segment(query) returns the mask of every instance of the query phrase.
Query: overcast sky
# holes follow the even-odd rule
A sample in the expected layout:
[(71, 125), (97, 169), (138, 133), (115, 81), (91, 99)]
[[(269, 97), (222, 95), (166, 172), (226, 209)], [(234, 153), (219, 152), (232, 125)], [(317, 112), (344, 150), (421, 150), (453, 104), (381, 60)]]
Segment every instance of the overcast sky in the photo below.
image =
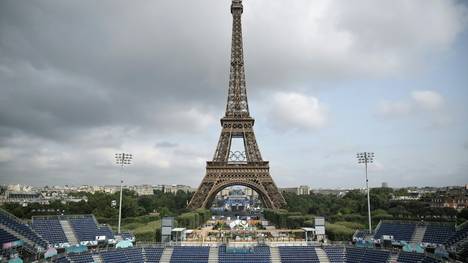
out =
[[(205, 161), (212, 159), (221, 128), (219, 121), (224, 112), (227, 94), (232, 20), (229, 0), (64, 1), (40, 0), (34, 1), (0, 0), (0, 184), (16, 183), (38, 185), (119, 184), (119, 170), (113, 159), (115, 152), (133, 153), (135, 162), (125, 170), (127, 184), (183, 184), (197, 186), (205, 174)], [(468, 6), (465, 1), (445, 0), (340, 0), (244, 0), (243, 27), (247, 85), (251, 115), (256, 119), (255, 131), (263, 157), (270, 161), (272, 177), (280, 187), (308, 184), (312, 187), (360, 187), (364, 185), (364, 168), (356, 163), (356, 152), (375, 151), (376, 161), (370, 168), (370, 186), (388, 182), (390, 186), (461, 185), (468, 182)]]

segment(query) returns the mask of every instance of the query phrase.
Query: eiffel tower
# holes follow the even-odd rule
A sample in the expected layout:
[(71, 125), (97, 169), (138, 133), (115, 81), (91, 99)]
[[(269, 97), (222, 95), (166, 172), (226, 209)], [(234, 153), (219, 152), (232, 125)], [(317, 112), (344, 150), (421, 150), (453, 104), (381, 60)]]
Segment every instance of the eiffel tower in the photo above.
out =
[[(254, 119), (250, 117), (247, 98), (245, 75), (244, 68), (243, 47), (241, 23), (241, 16), (243, 12), (242, 0), (232, 0), (231, 11), (233, 18), (230, 75), (227, 105), (225, 115), (221, 120), (222, 130), (213, 160), (207, 162), (206, 174), (187, 207), (192, 209), (201, 208), (209, 208), (218, 192), (227, 187), (235, 185), (247, 186), (257, 192), (266, 208), (277, 209), (285, 206), (286, 202), (276, 186), (270, 174), (268, 161), (263, 160), (253, 131)], [(238, 145), (242, 149), (233, 149)]]

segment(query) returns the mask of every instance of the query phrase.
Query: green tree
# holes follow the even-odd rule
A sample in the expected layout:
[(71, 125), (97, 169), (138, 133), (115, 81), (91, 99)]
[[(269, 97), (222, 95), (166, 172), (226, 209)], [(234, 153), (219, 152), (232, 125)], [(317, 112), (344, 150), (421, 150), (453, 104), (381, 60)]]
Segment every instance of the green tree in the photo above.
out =
[(458, 217), (461, 218), (465, 219), (463, 220), (468, 220), (468, 208), (466, 208), (462, 209), (458, 214)]

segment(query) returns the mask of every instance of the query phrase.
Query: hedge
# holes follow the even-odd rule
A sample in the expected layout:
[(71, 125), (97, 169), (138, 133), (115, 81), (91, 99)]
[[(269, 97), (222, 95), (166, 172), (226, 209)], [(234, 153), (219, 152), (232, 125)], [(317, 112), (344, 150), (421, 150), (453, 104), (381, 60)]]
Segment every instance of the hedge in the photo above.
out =
[(289, 212), (286, 210), (279, 209), (277, 210), (269, 209), (265, 209), (264, 214), (265, 218), (278, 228), (298, 228), (306, 226), (313, 226), (313, 217), (310, 215), (303, 215), (299, 212)]
[(177, 219), (178, 226), (187, 228), (192, 229), (193, 229), (197, 228), (201, 226), (211, 217), (211, 213), (209, 210), (205, 209), (197, 209), (197, 210), (190, 212), (184, 213), (178, 216)]

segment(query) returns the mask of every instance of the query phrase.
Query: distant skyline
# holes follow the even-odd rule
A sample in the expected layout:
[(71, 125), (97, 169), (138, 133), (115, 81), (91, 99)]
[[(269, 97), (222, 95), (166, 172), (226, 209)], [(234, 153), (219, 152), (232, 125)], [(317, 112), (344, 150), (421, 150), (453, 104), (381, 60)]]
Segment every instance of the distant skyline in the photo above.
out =
[[(32, 185), (11, 183), (4, 186), (16, 186), (18, 185), (26, 187), (26, 186), (35, 188), (54, 187), (62, 187), (77, 188), (86, 186), (93, 187), (120, 187), (120, 184), (111, 184), (89, 185), (86, 184), (82, 185)], [(401, 188), (454, 188), (465, 187), (465, 185), (443, 185), (439, 186), (412, 186), (396, 187), (388, 186), (388, 188), (400, 189)], [(355, 187), (311, 187), (308, 185), (305, 186), (309, 186), (311, 190), (350, 190), (355, 189), (366, 190), (365, 186)], [(165, 185), (168, 186), (172, 186), (176, 185), (183, 186), (189, 186), (182, 184), (172, 184), (140, 184), (124, 185), (124, 187), (146, 186), (148, 185), (153, 187)], [(290, 186), (283, 186), (278, 188), (282, 188), (280, 189), (287, 188), (294, 188), (299, 187), (304, 185), (292, 185)], [(231, 186), (231, 187), (238, 188), (250, 188), (248, 187), (238, 185)], [(382, 187), (382, 185), (379, 185), (372, 188), (378, 188)]]
[[(132, 153), (135, 161), (125, 169), (126, 184), (182, 184), (197, 187), (205, 174), (205, 162), (212, 159), (221, 128), (219, 122), (224, 113), (228, 87), (231, 28), (230, 0), (185, 1), (181, 0), (139, 1), (27, 1), (0, 0), (0, 184), (57, 185), (119, 185), (119, 168), (114, 161), (114, 154), (120, 152)], [(244, 0), (243, 31), (247, 87), (250, 113), (256, 120), (254, 129), (264, 159), (270, 161), (271, 174), (278, 187), (308, 185), (314, 188), (364, 188), (364, 168), (357, 164), (356, 153), (366, 151), (375, 152), (375, 163), (369, 167), (370, 187), (376, 187), (387, 181), (390, 187), (461, 185), (468, 183), (468, 8), (466, 0), (390, 0), (386, 1), (304, 0), (288, 1)]]

